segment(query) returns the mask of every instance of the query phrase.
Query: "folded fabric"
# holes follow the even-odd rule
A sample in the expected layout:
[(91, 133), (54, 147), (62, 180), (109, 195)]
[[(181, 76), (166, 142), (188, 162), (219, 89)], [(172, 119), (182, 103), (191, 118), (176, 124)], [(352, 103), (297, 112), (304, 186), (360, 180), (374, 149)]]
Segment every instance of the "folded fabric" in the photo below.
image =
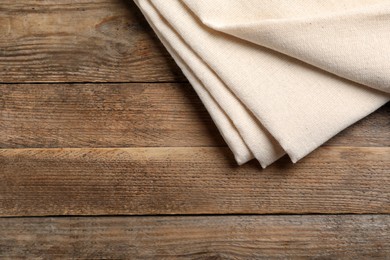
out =
[(283, 0), (135, 0), (150, 24), (195, 89), (235, 156), (237, 162), (241, 164), (256, 158), (264, 168), (287, 153), (295, 163), (339, 132), (377, 109), (389, 100), (390, 84), (390, 52), (388, 48), (390, 41), (390, 2), (382, 0), (326, 0), (322, 1), (302, 0), (289, 3)]

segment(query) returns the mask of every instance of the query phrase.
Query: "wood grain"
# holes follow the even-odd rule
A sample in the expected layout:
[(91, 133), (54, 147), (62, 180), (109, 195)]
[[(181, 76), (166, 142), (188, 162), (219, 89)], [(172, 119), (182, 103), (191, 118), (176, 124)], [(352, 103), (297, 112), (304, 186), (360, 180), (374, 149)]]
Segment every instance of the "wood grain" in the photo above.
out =
[(350, 127), (341, 132), (333, 138), (326, 143), (326, 145), (357, 146), (364, 147), (368, 146), (379, 147), (390, 147), (390, 103), (388, 103), (372, 114), (356, 123)]
[(311, 213), (390, 213), (390, 177), (389, 172), (390, 148), (369, 148), (323, 147), (294, 166), (286, 157), (276, 164), (262, 171), (259, 165), (253, 162), (241, 167), (236, 166), (228, 148), (192, 148), (63, 149), (8, 149), (0, 150), (0, 215), (5, 216), (80, 215), (135, 214), (139, 215), (158, 214), (263, 214), (286, 213), (300, 214)]
[(217, 129), (214, 125), (203, 105), (189, 84), (64, 84), (58, 85), (48, 84), (24, 84), (22, 85), (0, 85), (0, 148), (46, 147), (126, 147), (149, 146), (219, 146), (225, 144)]
[(0, 82), (7, 82), (147, 82), (184, 80), (184, 77), (156, 38), (133, 2), (128, 0), (84, 0), (80, 1), (68, 0), (59, 1), (55, 0), (40, 1), (36, 0), (24, 0), (16, 1), (0, 0)]
[[(190, 146), (194, 147), (205, 146), (225, 146), (224, 142), (200, 100), (190, 85), (185, 83), (165, 84), (138, 84), (30, 84), (0, 85), (0, 148), (34, 148), (79, 147), (111, 147)], [(390, 103), (370, 116), (344, 131), (330, 141), (326, 145), (339, 146), (373, 146), (390, 147), (390, 141)]]
[(373, 216), (369, 215), (355, 216), (346, 215), (336, 216), (250, 216), (176, 217), (124, 217), (50, 218), (0, 219), (0, 258), (5, 259), (25, 258), (52, 259), (200, 259), (387, 259), (390, 254), (390, 216)]
[[(0, 0), (0, 259), (249, 259), (388, 259), (390, 255), (390, 104), (344, 131), (296, 165), (292, 165), (287, 157), (263, 171), (255, 161), (237, 168), (229, 151), (199, 99), (131, 0), (20, 0), (16, 1)], [(95, 215), (138, 215), (132, 216), (92, 217)], [(312, 215), (308, 213), (337, 214), (341, 215)], [(179, 216), (145, 216), (158, 214)], [(271, 215), (267, 214), (305, 214), (301, 215)], [(215, 216), (194, 216), (213, 213)]]

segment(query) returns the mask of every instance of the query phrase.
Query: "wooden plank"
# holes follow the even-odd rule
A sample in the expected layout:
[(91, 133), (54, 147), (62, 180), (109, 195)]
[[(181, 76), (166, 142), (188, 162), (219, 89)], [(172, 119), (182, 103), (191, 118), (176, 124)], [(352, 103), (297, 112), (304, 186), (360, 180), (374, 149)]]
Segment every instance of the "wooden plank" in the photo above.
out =
[(74, 84), (48, 85), (44, 84), (0, 85), (0, 148), (40, 147), (121, 147), (154, 146), (216, 146), (225, 145), (223, 140), (213, 123), (203, 105), (191, 87), (186, 84)]
[[(226, 146), (214, 124), (195, 93), (189, 84), (182, 83), (174, 84), (137, 84), (24, 84), (0, 85), (0, 148), (25, 148), (88, 147), (121, 147), (154, 146)], [(390, 123), (388, 119), (390, 115), (390, 103), (370, 116), (346, 130), (331, 140), (327, 145), (340, 146), (375, 146), (390, 147)]]
[(18, 1), (0, 0), (0, 82), (139, 82), (170, 81), (185, 80), (183, 76), (163, 47), (154, 35), (133, 1), (93, 0), (76, 1), (72, 0), (49, 0), (45, 1), (33, 0), (22, 0)]
[(347, 146), (361, 146), (390, 147), (390, 103), (387, 104), (372, 114), (365, 118), (361, 120), (352, 126), (346, 129), (327, 142), (326, 145)]
[(33, 258), (46, 259), (174, 259), (289, 259), (387, 259), (390, 254), (390, 215), (334, 216), (309, 216), (208, 216), (188, 217), (120, 217), (54, 218), (0, 219), (0, 258), (5, 259)]
[(257, 163), (253, 162), (241, 167), (236, 166), (228, 148), (145, 148), (89, 149), (0, 149), (0, 216), (76, 215), (155, 214), (262, 214), (285, 213), (299, 214), (306, 213), (390, 213), (390, 148), (324, 147), (316, 151), (294, 166), (286, 157), (263, 172)]

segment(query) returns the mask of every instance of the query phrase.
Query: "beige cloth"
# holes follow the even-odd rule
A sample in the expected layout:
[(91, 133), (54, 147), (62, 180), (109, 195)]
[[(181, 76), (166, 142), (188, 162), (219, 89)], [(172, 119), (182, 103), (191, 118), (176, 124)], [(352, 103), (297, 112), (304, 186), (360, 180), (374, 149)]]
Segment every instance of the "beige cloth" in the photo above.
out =
[(282, 0), (135, 0), (159, 37), (185, 74), (202, 100), (235, 156), (237, 162), (241, 164), (256, 158), (264, 168), (287, 153), (294, 163), (308, 154), (340, 131), (374, 111), (389, 100), (390, 84), (390, 52), (388, 48), (390, 41), (390, 2), (381, 0), (326, 0), (322, 1), (302, 0), (288, 3)]

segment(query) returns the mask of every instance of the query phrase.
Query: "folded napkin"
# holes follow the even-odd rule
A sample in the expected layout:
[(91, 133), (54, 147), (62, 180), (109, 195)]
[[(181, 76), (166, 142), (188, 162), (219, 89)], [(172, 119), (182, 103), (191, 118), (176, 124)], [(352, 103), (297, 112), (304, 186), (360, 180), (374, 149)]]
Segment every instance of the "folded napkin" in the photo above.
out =
[(239, 165), (256, 158), (264, 168), (287, 153), (294, 163), (302, 158), (342, 130), (371, 113), (390, 100), (390, 0), (301, 0), (297, 1), (271, 0), (135, 0), (151, 26), (184, 73), (201, 99), (233, 153)]

